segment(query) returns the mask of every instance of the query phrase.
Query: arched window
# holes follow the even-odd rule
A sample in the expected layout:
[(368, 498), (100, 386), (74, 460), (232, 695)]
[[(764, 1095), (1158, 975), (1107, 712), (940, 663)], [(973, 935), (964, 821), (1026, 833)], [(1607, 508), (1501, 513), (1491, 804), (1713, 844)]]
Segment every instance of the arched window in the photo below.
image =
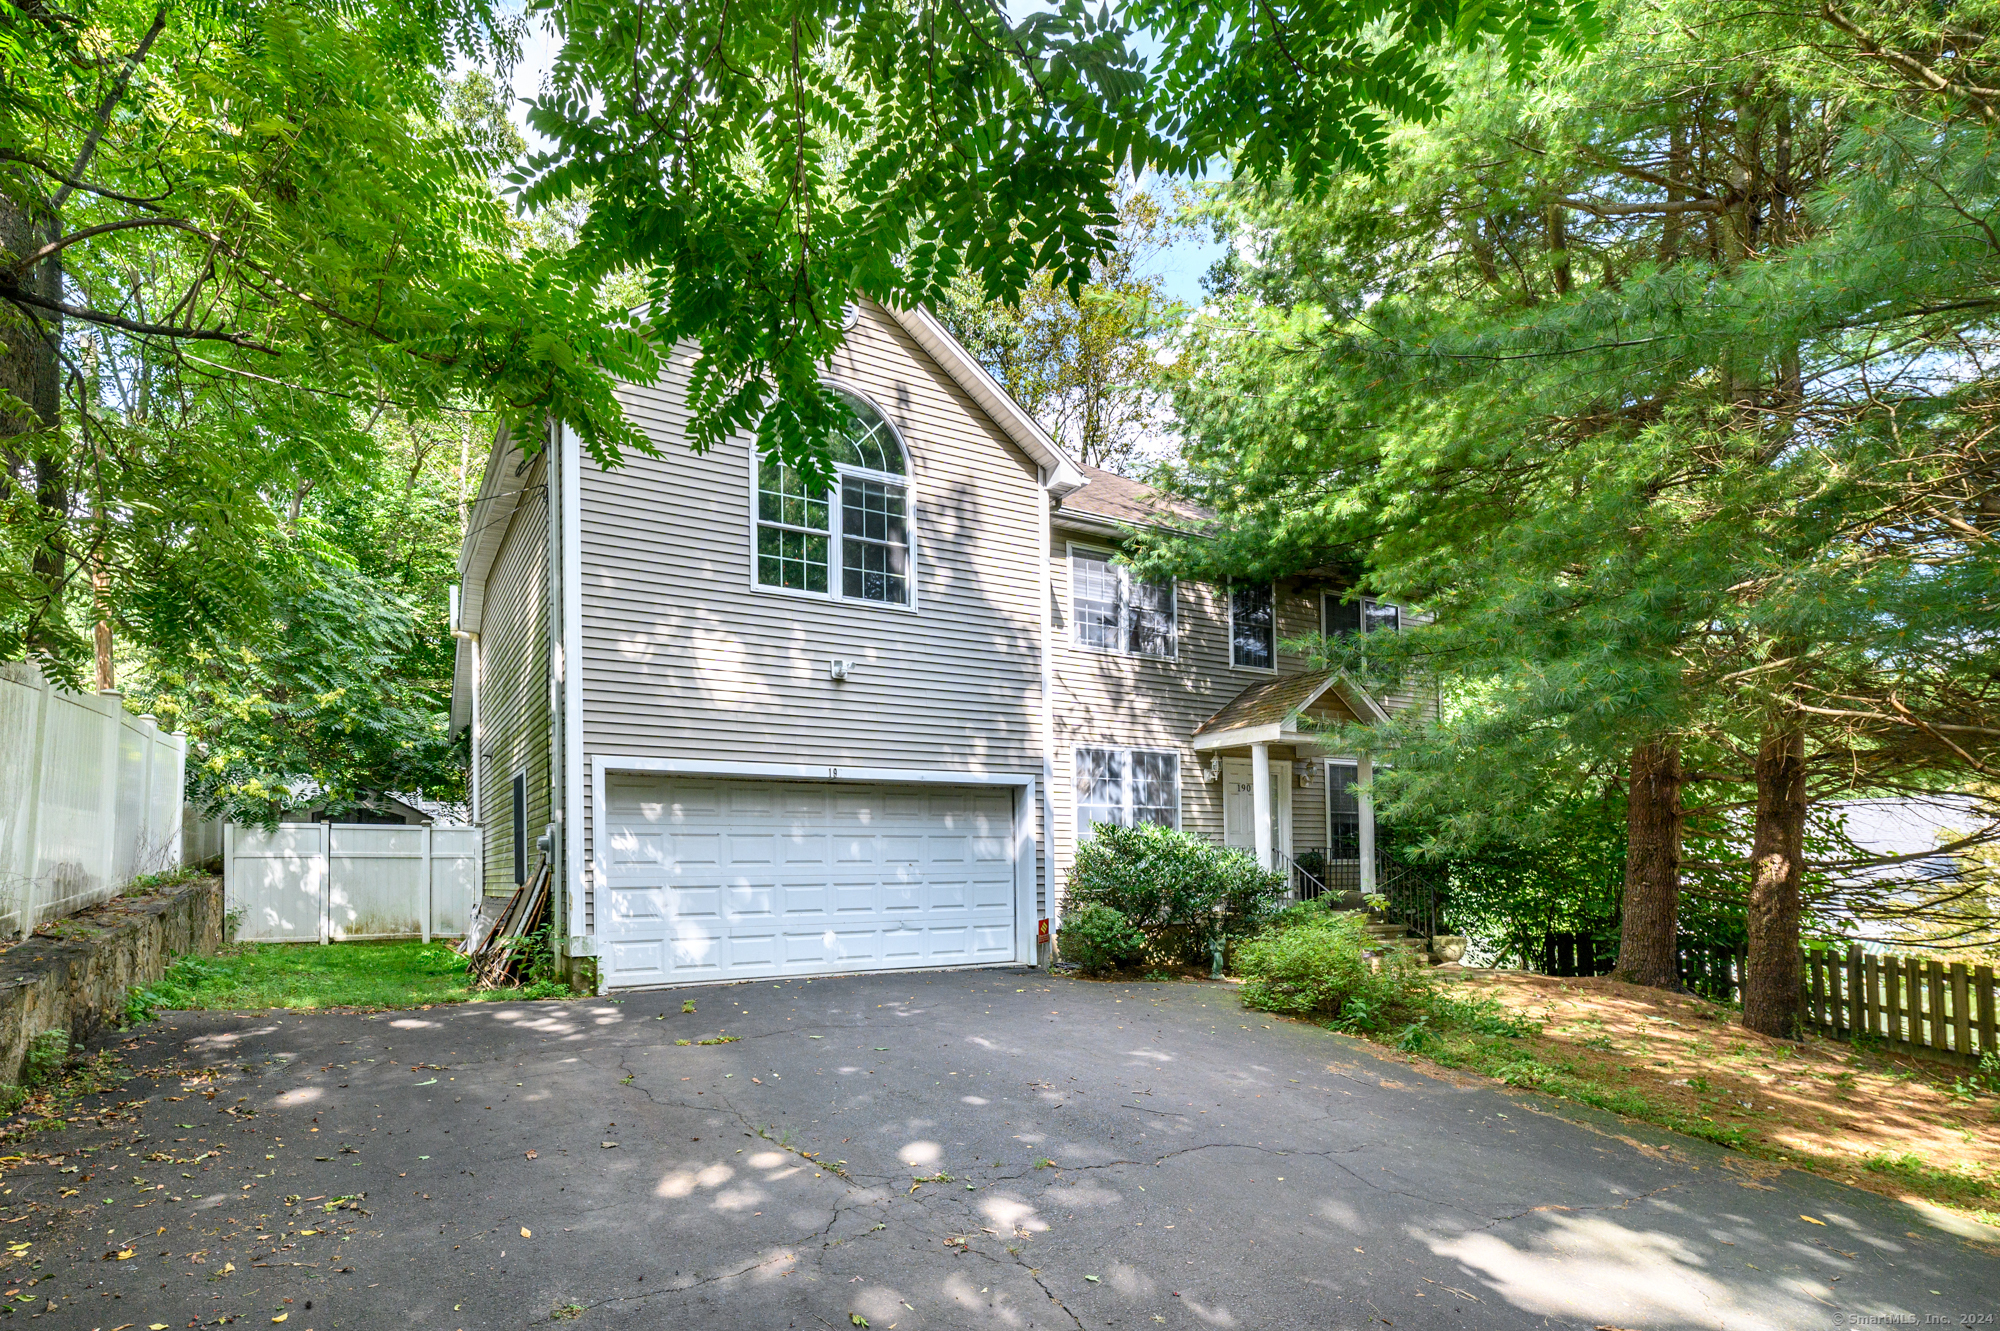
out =
[(831, 443), (838, 481), (831, 491), (812, 492), (794, 470), (772, 457), (761, 459), (758, 472), (756, 581), (759, 585), (813, 594), (902, 605), (910, 605), (913, 575), (910, 544), (906, 457), (896, 433), (879, 411), (859, 395), (838, 388), (834, 394), (847, 411)]

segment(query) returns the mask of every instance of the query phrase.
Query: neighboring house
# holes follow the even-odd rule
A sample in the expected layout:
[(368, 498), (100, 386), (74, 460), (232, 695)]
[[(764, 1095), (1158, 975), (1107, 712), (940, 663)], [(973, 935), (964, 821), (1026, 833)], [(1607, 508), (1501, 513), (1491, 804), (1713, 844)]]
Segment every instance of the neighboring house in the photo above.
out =
[[(371, 824), (417, 826), (438, 825), (442, 826), (459, 825), (465, 822), (463, 807), (409, 793), (366, 792), (356, 804), (333, 806), (318, 803), (287, 811), (280, 820), (285, 823), (334, 823), (350, 825)], [(308, 779), (299, 784), (309, 789), (294, 789), (297, 796), (312, 797), (318, 793)]]
[(698, 456), (685, 447), (683, 393), (691, 357), (677, 351), (656, 384), (621, 387), (624, 409), (662, 450), (607, 473), (587, 463), (567, 429), (531, 443), (502, 438), (490, 456), (461, 555), (454, 726), (472, 728), (474, 820), (485, 830), (485, 892), (509, 894), (549, 858), (559, 928), (572, 958), (595, 957), (603, 988), (877, 969), (1036, 962), (1038, 923), (1052, 915), (1080, 822), (1148, 820), (1184, 827), (1261, 852), (1269, 862), (1332, 842), (1352, 856), (1369, 832), (1351, 761), (1330, 766), (1298, 718), (1382, 715), (1373, 701), (1282, 652), (1277, 642), (1362, 607), (1321, 602), (1334, 587), (1315, 578), (1233, 589), (1135, 584), (1109, 557), (1128, 526), (1200, 516), (1159, 503), (1133, 482), (1076, 466), (928, 314), (865, 306), (826, 376), (853, 408), (834, 492), (816, 497), (742, 437)]

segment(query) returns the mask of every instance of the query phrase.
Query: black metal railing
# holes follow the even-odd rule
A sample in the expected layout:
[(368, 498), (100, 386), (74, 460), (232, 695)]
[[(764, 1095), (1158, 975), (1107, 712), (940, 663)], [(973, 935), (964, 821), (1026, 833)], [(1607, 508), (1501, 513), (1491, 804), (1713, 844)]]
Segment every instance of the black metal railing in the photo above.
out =
[(1288, 894), (1297, 901), (1313, 901), (1334, 890), (1328, 882), (1327, 871), (1331, 867), (1320, 853), (1308, 851), (1296, 857), (1279, 854), (1274, 855), (1278, 869), (1286, 878)]
[[(1418, 864), (1398, 859), (1378, 845), (1375, 859), (1374, 892), (1386, 900), (1382, 913), (1390, 921), (1404, 924), (1411, 932), (1428, 938), (1448, 931), (1444, 920), (1450, 870), (1443, 864)], [(1277, 867), (1286, 876), (1288, 892), (1295, 900), (1310, 901), (1329, 895), (1356, 898), (1363, 890), (1360, 860), (1351, 858), (1330, 858), (1322, 851), (1305, 851), (1296, 856), (1277, 855)]]
[(1446, 865), (1413, 863), (1377, 854), (1377, 893), (1388, 900), (1385, 913), (1390, 919), (1405, 925), (1415, 934), (1427, 938), (1449, 932), (1444, 919), (1450, 871)]

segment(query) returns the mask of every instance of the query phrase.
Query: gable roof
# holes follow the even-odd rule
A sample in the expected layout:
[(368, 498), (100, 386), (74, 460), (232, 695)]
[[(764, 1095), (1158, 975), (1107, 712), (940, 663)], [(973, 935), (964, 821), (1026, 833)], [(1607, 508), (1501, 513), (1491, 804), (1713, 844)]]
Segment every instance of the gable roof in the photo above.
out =
[(1058, 516), (1082, 516), (1130, 525), (1144, 525), (1183, 528), (1197, 527), (1214, 517), (1211, 511), (1194, 504), (1162, 495), (1146, 484), (1095, 467), (1081, 466), (1080, 470), (1088, 482), (1082, 488), (1062, 497)]
[(1068, 457), (1060, 447), (931, 313), (920, 307), (901, 309), (883, 304), (883, 308), (965, 393), (969, 395), (1011, 440), (1042, 467), (1045, 487), (1058, 499), (1087, 484), (1086, 471)]
[(1389, 719), (1382, 707), (1338, 670), (1325, 670), (1281, 677), (1249, 686), (1197, 727), (1190, 742), (1196, 750), (1227, 747), (1256, 742), (1292, 742), (1305, 737), (1297, 731), (1299, 715), (1329, 692), (1335, 692), (1351, 714), (1365, 723), (1379, 724)]

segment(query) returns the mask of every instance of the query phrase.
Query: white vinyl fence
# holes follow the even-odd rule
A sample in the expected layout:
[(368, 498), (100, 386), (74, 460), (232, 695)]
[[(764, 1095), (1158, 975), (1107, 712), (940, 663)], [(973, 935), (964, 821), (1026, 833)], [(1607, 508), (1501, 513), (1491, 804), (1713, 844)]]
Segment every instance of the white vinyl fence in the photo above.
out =
[(247, 941), (322, 943), (364, 939), (462, 937), (480, 892), (481, 836), (479, 828), (466, 826), (429, 827), (376, 824), (291, 823), (267, 830), (233, 823), (224, 828), (225, 906), (242, 912), (237, 938)]
[(161, 732), (151, 718), (130, 716), (117, 694), (74, 694), (48, 683), (31, 663), (0, 664), (0, 934), (19, 933), (111, 898), (136, 875), (179, 867), (186, 737)]

